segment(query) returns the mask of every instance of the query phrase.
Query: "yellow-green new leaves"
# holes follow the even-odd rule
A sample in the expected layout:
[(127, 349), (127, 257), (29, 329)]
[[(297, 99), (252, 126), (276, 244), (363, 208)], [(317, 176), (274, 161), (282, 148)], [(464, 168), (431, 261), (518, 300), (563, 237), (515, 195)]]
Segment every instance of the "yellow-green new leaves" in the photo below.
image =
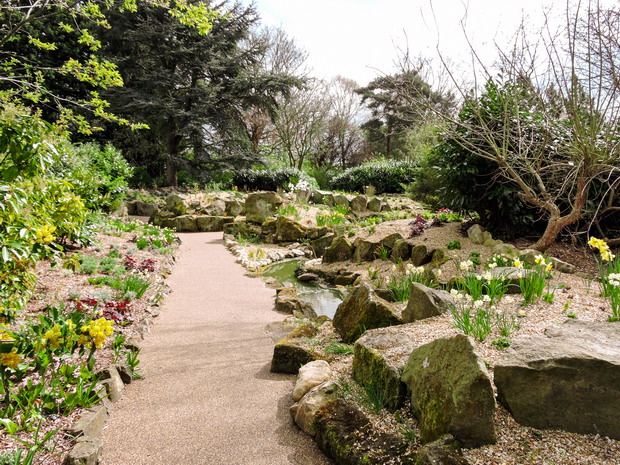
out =
[(102, 61), (96, 56), (91, 56), (86, 63), (82, 63), (75, 59), (68, 60), (64, 65), (61, 70), (64, 74), (70, 74), (74, 76), (79, 80), (105, 89), (106, 88), (123, 85), (123, 80), (116, 66), (112, 63), (106, 60)]
[(190, 4), (187, 0), (177, 0), (169, 11), (172, 16), (178, 19), (181, 24), (194, 28), (201, 34), (206, 34), (212, 29), (213, 21), (220, 17), (220, 13), (208, 7), (206, 3), (199, 2)]

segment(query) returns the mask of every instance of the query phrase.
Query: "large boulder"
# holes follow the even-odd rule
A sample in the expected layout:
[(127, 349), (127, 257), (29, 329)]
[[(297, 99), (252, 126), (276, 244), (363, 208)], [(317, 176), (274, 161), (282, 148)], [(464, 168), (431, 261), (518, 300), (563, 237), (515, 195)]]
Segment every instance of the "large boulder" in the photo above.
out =
[(399, 259), (404, 261), (409, 259), (411, 255), (411, 248), (408, 242), (404, 240), (397, 240), (394, 244), (391, 254), (391, 258), (394, 260), (399, 260)]
[(514, 341), (506, 356), (495, 366), (494, 377), (500, 402), (505, 405), (519, 423), (537, 428), (551, 428), (580, 433), (600, 434), (615, 439), (620, 439), (620, 343), (620, 323), (567, 321), (564, 325), (548, 328), (543, 335), (525, 336)]
[(379, 241), (381, 245), (391, 250), (392, 250), (397, 242), (400, 241), (404, 240), (404, 239), (400, 233), (393, 233), (384, 237)]
[(357, 262), (372, 261), (376, 259), (377, 252), (381, 246), (381, 244), (376, 242), (369, 241), (365, 239), (360, 238), (356, 238), (353, 244), (355, 250), (353, 254), (353, 261)]
[(353, 290), (338, 307), (334, 316), (333, 323), (335, 329), (341, 336), (344, 342), (353, 342), (363, 334), (366, 330), (402, 324), (402, 321), (399, 310), (392, 304), (378, 297), (368, 284), (363, 283)]
[(316, 319), (317, 315), (312, 306), (307, 302), (299, 298), (296, 292), (294, 294), (284, 293), (280, 293), (276, 296), (275, 307), (276, 311), (296, 316), (301, 318)]
[(189, 208), (189, 204), (186, 198), (178, 194), (169, 194), (165, 200), (167, 210), (171, 211), (177, 216), (183, 215), (187, 214)]
[(324, 360), (317, 360), (308, 363), (299, 369), (298, 377), (292, 393), (293, 400), (298, 401), (311, 389), (329, 380), (332, 375), (332, 371), (328, 362)]
[(403, 321), (407, 323), (424, 319), (440, 315), (449, 310), (451, 305), (455, 305), (455, 301), (450, 293), (442, 290), (438, 290), (430, 288), (419, 283), (414, 282), (411, 286), (411, 291), (407, 306), (402, 314)]
[(411, 263), (415, 266), (421, 266), (426, 264), (430, 262), (432, 258), (432, 253), (429, 253), (428, 248), (424, 245), (420, 244), (413, 247), (410, 254), (411, 258)]
[(225, 223), (223, 226), (225, 234), (229, 234), (235, 236), (240, 236), (246, 238), (253, 237), (257, 237), (262, 234), (262, 230), (261, 226), (256, 224), (247, 222), (243, 219), (237, 219), (230, 223)]
[(406, 395), (406, 386), (401, 380), (404, 367), (412, 351), (419, 345), (408, 335), (398, 331), (393, 327), (368, 330), (355, 342), (352, 369), (352, 376), (358, 383), (366, 388), (373, 389), (385, 400), (385, 407), (389, 410), (395, 410), (401, 407)]
[(326, 249), (331, 246), (333, 242), (337, 235), (330, 233), (316, 239), (310, 241), (310, 245), (316, 257), (322, 257)]
[(133, 214), (139, 216), (146, 216), (151, 217), (159, 210), (159, 206), (157, 203), (138, 201), (134, 201), (131, 209)]
[(376, 197), (370, 199), (367, 204), (367, 209), (372, 212), (380, 212), (382, 207), (382, 204), (380, 199)]
[(329, 206), (334, 206), (334, 196), (331, 192), (316, 190), (312, 192), (310, 197), (311, 201), (315, 204), (321, 204)]
[(349, 260), (352, 258), (354, 250), (353, 246), (347, 238), (343, 236), (337, 236), (333, 241), (331, 245), (324, 250), (323, 259), (323, 263), (331, 263), (345, 261)]
[(213, 216), (222, 216), (226, 215), (226, 204), (224, 200), (220, 199), (214, 199), (209, 205), (204, 208), (204, 212), (208, 215)]
[(414, 350), (407, 361), (402, 378), (411, 394), (411, 402), (412, 410), (419, 422), (421, 441), (431, 442), (448, 433), (468, 447), (473, 447), (496, 442), (496, 438), (493, 420), (495, 407), (494, 393), (489, 376), (483, 362), (475, 352), (472, 340), (463, 334), (455, 336), (437, 339)]
[(173, 223), (175, 228), (177, 232), (194, 232), (198, 231), (196, 217), (192, 215), (183, 215), (175, 217)]
[(340, 206), (345, 208), (349, 208), (350, 204), (349, 200), (345, 195), (341, 194), (336, 194), (334, 195), (333, 196), (333, 205), (336, 206)]
[(481, 225), (477, 224), (472, 225), (467, 231), (467, 235), (470, 240), (475, 244), (480, 245), (484, 244), (484, 243), (490, 236)]
[(244, 214), (244, 204), (240, 201), (236, 199), (230, 200), (225, 200), (225, 211), (227, 216), (235, 217)]
[(307, 227), (296, 221), (284, 216), (279, 216), (276, 221), (276, 239), (280, 242), (298, 242), (306, 238), (308, 231)]
[(415, 465), (415, 455), (407, 453), (409, 443), (401, 433), (393, 434), (374, 429), (367, 416), (353, 403), (338, 398), (322, 406), (315, 415), (314, 428), (316, 434), (315, 438), (319, 448), (337, 464), (346, 465), (384, 465), (388, 464)]
[(350, 208), (352, 212), (359, 213), (363, 213), (367, 211), (368, 198), (364, 195), (358, 195), (350, 201)]
[(299, 401), (290, 407), (289, 411), (294, 421), (300, 429), (310, 436), (315, 436), (316, 432), (314, 426), (316, 414), (319, 409), (336, 398), (338, 393), (338, 385), (332, 381), (328, 381), (314, 387), (303, 396)]
[(279, 207), (283, 202), (282, 198), (273, 192), (256, 192), (248, 195), (245, 202), (246, 220), (248, 221), (262, 224), (266, 219), (274, 215)]
[(493, 247), (492, 252), (495, 255), (503, 255), (511, 258), (515, 258), (519, 257), (521, 252), (514, 245), (501, 242)]
[(196, 219), (197, 230), (203, 232), (223, 231), (224, 227), (224, 224), (231, 223), (235, 220), (231, 217), (223, 216), (197, 216)]

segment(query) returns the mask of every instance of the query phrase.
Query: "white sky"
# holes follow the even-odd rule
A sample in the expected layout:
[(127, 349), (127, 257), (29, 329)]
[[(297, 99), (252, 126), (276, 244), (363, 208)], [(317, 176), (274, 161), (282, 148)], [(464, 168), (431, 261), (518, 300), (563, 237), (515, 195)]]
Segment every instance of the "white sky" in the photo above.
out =
[[(411, 55), (435, 56), (437, 46), (443, 55), (456, 62), (468, 59), (469, 51), (461, 25), (464, 20), (468, 36), (482, 53), (485, 63), (491, 63), (496, 55), (494, 41), (504, 44), (515, 31), (524, 15), (534, 24), (542, 25), (544, 6), (550, 6), (549, 0), (321, 0), (253, 0), (264, 25), (280, 26), (303, 48), (309, 52), (309, 64), (315, 76), (325, 78), (340, 75), (354, 79), (361, 85), (365, 85), (377, 75), (394, 72), (393, 63), (397, 55), (395, 46), (404, 47), (406, 34)], [(565, 4), (562, 0), (556, 1), (558, 8), (553, 9), (554, 13), (561, 13)], [(251, 0), (243, 0), (247, 5)]]

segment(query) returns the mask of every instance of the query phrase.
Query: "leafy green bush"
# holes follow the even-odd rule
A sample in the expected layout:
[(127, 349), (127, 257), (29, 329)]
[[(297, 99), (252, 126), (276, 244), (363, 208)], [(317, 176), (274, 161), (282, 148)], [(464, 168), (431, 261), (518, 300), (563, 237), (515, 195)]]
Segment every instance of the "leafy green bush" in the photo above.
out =
[(98, 145), (93, 143), (74, 145), (67, 143), (62, 148), (61, 154), (50, 170), (58, 176), (70, 181), (76, 193), (83, 198), (88, 209), (110, 211), (117, 209), (125, 198), (128, 186), (127, 181), (132, 176), (133, 170), (119, 151), (109, 144), (102, 148)]
[(373, 186), (377, 194), (388, 193), (402, 193), (404, 190), (404, 185), (411, 183), (414, 179), (416, 167), (412, 162), (383, 161), (367, 163), (349, 169), (332, 179), (331, 188), (351, 192), (363, 192), (366, 186)]
[(289, 184), (296, 185), (301, 181), (309, 182), (312, 187), (315, 183), (304, 173), (298, 169), (290, 168), (282, 168), (275, 170), (257, 170), (249, 169), (239, 170), (234, 173), (233, 180), (233, 185), (242, 190), (249, 191), (275, 191), (279, 188), (288, 188)]

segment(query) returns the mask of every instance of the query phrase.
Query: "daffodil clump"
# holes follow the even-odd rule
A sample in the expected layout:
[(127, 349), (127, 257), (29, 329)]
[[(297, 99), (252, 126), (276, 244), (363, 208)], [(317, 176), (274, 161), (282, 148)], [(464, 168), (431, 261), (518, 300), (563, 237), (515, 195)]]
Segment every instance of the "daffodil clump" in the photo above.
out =
[(480, 299), (474, 299), (471, 295), (453, 288), (450, 293), (455, 303), (449, 307), (454, 319), (455, 326), (461, 330), (467, 335), (473, 336), (481, 342), (485, 341), (495, 329), (501, 337), (508, 338), (519, 326), (516, 318), (506, 313), (493, 303), (492, 299), (488, 294), (482, 295)]
[(461, 272), (460, 290), (464, 293), (471, 296), (475, 301), (483, 299), (484, 296), (487, 296), (493, 304), (499, 302), (506, 293), (508, 289), (508, 284), (503, 276), (494, 275), (492, 270), (498, 265), (494, 262), (487, 265), (488, 269), (481, 273), (477, 273), (471, 260), (460, 261), (458, 268)]
[(610, 306), (611, 304), (612, 314), (609, 318), (610, 321), (620, 321), (620, 261), (615, 259), (615, 255), (611, 252), (607, 243), (604, 240), (593, 237), (588, 242), (588, 244), (599, 251), (601, 260), (599, 267), (601, 278), (601, 285), (602, 295), (609, 298)]
[(428, 271), (422, 266), (417, 267), (410, 263), (405, 266), (395, 264), (392, 268), (393, 273), (390, 277), (387, 286), (393, 298), (397, 302), (403, 302), (408, 300), (410, 295), (412, 283), (417, 282), (429, 287), (435, 287), (436, 278), (441, 272), (440, 270)]
[[(524, 262), (518, 258), (513, 261), (514, 266), (522, 270), (519, 279), (520, 290), (524, 300), (524, 304), (527, 305), (532, 303), (543, 296), (544, 290), (548, 287), (550, 279), (552, 278), (551, 272), (553, 268), (553, 262), (540, 254), (535, 256), (534, 261), (534, 267), (530, 270), (524, 270)], [(552, 298), (554, 294), (549, 294)]]

